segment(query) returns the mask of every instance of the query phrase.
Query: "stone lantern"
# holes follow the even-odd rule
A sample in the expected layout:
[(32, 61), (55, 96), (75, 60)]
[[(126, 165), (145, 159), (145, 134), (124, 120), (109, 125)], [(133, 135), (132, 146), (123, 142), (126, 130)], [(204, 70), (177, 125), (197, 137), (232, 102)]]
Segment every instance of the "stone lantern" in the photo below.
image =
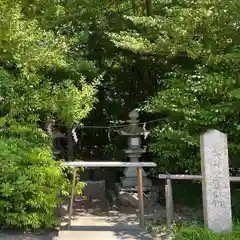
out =
[(46, 132), (47, 132), (51, 137), (53, 133), (54, 123), (55, 125), (55, 120), (53, 119), (48, 119), (44, 121), (44, 126), (43, 127)]
[[(128, 147), (125, 151), (131, 162), (138, 162), (140, 158), (145, 151), (141, 146), (141, 140), (142, 136), (146, 133), (139, 125), (139, 121), (138, 119), (139, 115), (137, 111), (133, 110), (129, 114), (128, 126), (122, 129), (121, 135), (128, 137)], [(120, 183), (115, 183), (115, 190), (117, 194), (118, 198), (122, 204), (136, 208), (138, 208), (139, 204), (138, 194), (137, 187), (137, 169), (131, 168), (124, 168), (124, 176), (121, 178)], [(144, 195), (144, 207), (149, 206), (157, 202), (158, 196), (157, 190), (153, 187), (151, 180), (147, 178), (146, 172), (142, 168), (142, 184)]]
[[(138, 119), (139, 115), (137, 111), (135, 110), (134, 110), (129, 113), (129, 117), (130, 119), (128, 120), (129, 126), (126, 127), (122, 129), (121, 134), (121, 135), (129, 137), (128, 138), (128, 149), (125, 150), (125, 152), (129, 158), (131, 162), (137, 162), (141, 156), (145, 151), (145, 150), (141, 148), (141, 138), (144, 133), (143, 129), (137, 124), (139, 124), (139, 120)], [(122, 187), (127, 188), (136, 188), (137, 184), (137, 174), (136, 169), (132, 168), (126, 168), (124, 171), (124, 177), (121, 178), (121, 183)], [(143, 187), (151, 187), (152, 185), (151, 181), (147, 178), (146, 179), (146, 174), (144, 170), (143, 169), (142, 175), (143, 173)]]
[(51, 119), (47, 119), (44, 123), (44, 127), (43, 127), (45, 131), (46, 131), (48, 135), (52, 137), (53, 142), (52, 149), (52, 155), (54, 160), (58, 159), (58, 158), (61, 153), (61, 148), (60, 139), (62, 139), (66, 138), (64, 134), (58, 131), (54, 128), (55, 124), (55, 120)]

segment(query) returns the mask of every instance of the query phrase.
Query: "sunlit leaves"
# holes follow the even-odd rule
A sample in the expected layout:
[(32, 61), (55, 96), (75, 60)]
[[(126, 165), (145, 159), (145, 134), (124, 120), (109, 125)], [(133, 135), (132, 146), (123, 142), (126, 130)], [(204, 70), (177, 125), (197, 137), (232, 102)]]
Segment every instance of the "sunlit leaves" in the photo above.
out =
[[(178, 66), (173, 66), (170, 73), (166, 74), (166, 89), (159, 92), (156, 96), (152, 97), (144, 108), (147, 112), (162, 114), (164, 117), (162, 122), (152, 132), (153, 142), (149, 148), (161, 158), (158, 162), (160, 171), (186, 171), (195, 173), (200, 171), (199, 147), (199, 138), (202, 133), (210, 128), (215, 128), (228, 134), (229, 143), (230, 163), (234, 159), (240, 156), (239, 137), (240, 94), (239, 89), (240, 85), (239, 56), (239, 33), (238, 29), (240, 20), (239, 15), (240, 6), (238, 2), (200, 0), (187, 4), (182, 1), (176, 1), (175, 6), (169, 3), (161, 17), (166, 19), (161, 23), (159, 23), (160, 37), (161, 41), (155, 41), (157, 51), (171, 55), (176, 55), (184, 53), (188, 57), (197, 63), (188, 68), (185, 62), (178, 63)], [(133, 20), (137, 26), (143, 23)], [(146, 38), (148, 37), (143, 33)]]
[(127, 32), (120, 32), (120, 34), (110, 33), (107, 35), (110, 37), (112, 42), (114, 43), (116, 47), (134, 51), (137, 52), (152, 51), (153, 49), (153, 48), (148, 40), (142, 37), (137, 33), (131, 33), (131, 35), (126, 33)]
[(50, 227), (55, 225), (57, 221), (54, 215), (54, 211), (58, 203), (57, 195), (61, 186), (68, 186), (68, 182), (65, 178), (62, 169), (57, 162), (52, 159), (51, 149), (47, 147), (48, 143), (44, 139), (45, 136), (38, 135), (36, 143), (30, 138), (28, 134), (23, 135), (24, 131), (23, 130), (20, 136), (15, 135), (15, 138), (12, 134), (10, 139), (3, 137), (0, 138), (0, 158), (1, 162), (0, 181), (0, 191), (1, 195), (0, 205), (1, 211), (0, 212), (1, 224), (7, 224), (10, 226), (24, 228), (31, 228)]
[[(53, 118), (69, 127), (77, 124), (86, 117), (93, 107), (97, 86), (96, 73), (90, 71), (95, 67), (73, 53), (73, 46), (76, 42), (75, 39), (64, 36), (55, 28), (64, 14), (64, 9), (54, 1), (20, 1), (14, 2), (6, 0), (0, 2), (0, 115), (0, 159), (1, 163), (0, 178), (0, 223), (11, 227), (28, 228), (53, 227), (57, 221), (54, 212), (59, 200), (57, 196), (61, 187), (67, 194), (69, 183), (61, 166), (52, 159), (52, 139), (37, 125), (48, 118)], [(51, 21), (57, 16), (55, 25)], [(76, 190), (81, 191), (81, 183)], [(88, 76), (84, 75), (91, 72)]]
[[(69, 125), (78, 122), (87, 116), (95, 100), (94, 96), (96, 92), (95, 88), (96, 84), (87, 84), (84, 80), (84, 74), (92, 71), (94, 67), (83, 59), (77, 58), (72, 54), (72, 48), (76, 41), (72, 38), (68, 38), (55, 32), (51, 29), (44, 29), (40, 21), (47, 17), (45, 14), (56, 9), (53, 2), (42, 12), (38, 18), (32, 18), (33, 15), (28, 12), (25, 17), (22, 12), (26, 13), (25, 2), (20, 3), (13, 6), (7, 0), (1, 7), (0, 25), (1, 29), (0, 38), (0, 61), (3, 66), (0, 70), (0, 98), (2, 109), (2, 114), (9, 114), (13, 118), (17, 117), (19, 121), (25, 121), (34, 122), (49, 117), (53, 117)], [(32, 3), (27, 7), (41, 9), (46, 3)], [(60, 76), (64, 71), (65, 77)], [(92, 78), (96, 77), (92, 72)], [(59, 81), (55, 80), (59, 76)], [(83, 90), (87, 87), (87, 91)]]

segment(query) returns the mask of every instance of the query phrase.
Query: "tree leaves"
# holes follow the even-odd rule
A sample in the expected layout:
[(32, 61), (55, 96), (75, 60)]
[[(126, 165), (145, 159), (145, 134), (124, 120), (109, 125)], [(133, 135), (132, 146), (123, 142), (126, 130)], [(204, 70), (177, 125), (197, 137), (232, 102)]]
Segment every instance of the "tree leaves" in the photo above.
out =
[[(240, 155), (239, 143), (235, 140), (239, 138), (238, 121), (240, 111), (239, 107), (239, 88), (240, 84), (239, 80), (238, 57), (238, 43), (234, 40), (238, 34), (235, 23), (240, 20), (234, 13), (239, 12), (239, 4), (233, 5), (226, 2), (198, 0), (195, 6), (189, 6), (187, 7), (179, 6), (168, 9), (168, 13), (166, 17), (173, 25), (171, 26), (165, 25), (165, 34), (173, 40), (167, 42), (170, 51), (176, 53), (183, 52), (188, 56), (198, 61), (198, 64), (194, 66), (190, 69), (186, 69), (184, 62), (180, 63), (181, 68), (173, 67), (171, 73), (166, 76), (168, 83), (167, 89), (161, 91), (149, 101), (145, 109), (150, 112), (157, 113), (165, 112), (165, 118), (162, 124), (157, 127), (152, 133), (157, 142), (150, 144), (150, 149), (163, 159), (157, 162), (164, 169), (163, 165), (167, 170), (184, 172), (186, 169), (192, 173), (196, 173), (200, 171), (199, 147), (199, 140), (200, 134), (210, 128), (215, 128), (228, 134), (229, 144), (230, 160)], [(187, 135), (179, 134), (183, 132)]]
[[(51, 29), (45, 30), (37, 20), (27, 15), (23, 16), (21, 4), (11, 5), (6, 0), (6, 4), (1, 7), (1, 13), (0, 24), (1, 28), (0, 39), (0, 61), (4, 65), (1, 70), (0, 81), (2, 93), (1, 99), (4, 100), (3, 109), (5, 112), (1, 114), (10, 114), (12, 118), (16, 117), (20, 120), (39, 121), (37, 120), (53, 116), (64, 122), (69, 112), (65, 110), (67, 106), (70, 109), (75, 108), (73, 114), (78, 116), (76, 121), (72, 116), (67, 120), (67, 124), (72, 124), (78, 122), (85, 117), (90, 110), (94, 101), (95, 89), (95, 84), (88, 84), (84, 81), (85, 77), (81, 72), (81, 63), (82, 61), (85, 65), (82, 64), (83, 72), (86, 73), (86, 60), (76, 59), (72, 57), (71, 48), (72, 40), (55, 33)], [(59, 70), (66, 73), (70, 78), (69, 80), (67, 76), (57, 82), (53, 81), (53, 75), (57, 75)], [(85, 93), (81, 91), (81, 88), (88, 88), (88, 99)], [(55, 68), (55, 73), (50, 76), (46, 75)], [(26, 116), (34, 114), (33, 120)], [(8, 63), (13, 66), (9, 70)], [(63, 101), (66, 107), (63, 110)], [(72, 82), (72, 85), (65, 82)], [(72, 92), (75, 87), (75, 94)], [(81, 100), (81, 104), (76, 102)], [(88, 111), (84, 106), (88, 106)], [(48, 9), (52, 8), (51, 4)], [(76, 108), (76, 104), (80, 105)], [(5, 95), (8, 94), (8, 99)], [(57, 97), (53, 98), (54, 94)], [(62, 91), (66, 92), (65, 95)], [(56, 92), (53, 92), (55, 88)]]
[[(53, 17), (47, 14), (59, 12), (59, 22), (62, 16), (59, 7), (55, 2), (43, 1), (39, 2), (25, 1), (14, 2), (5, 0), (0, 3), (0, 104), (0, 159), (1, 163), (0, 178), (0, 223), (13, 227), (28, 228), (53, 227), (57, 222), (54, 212), (59, 200), (57, 196), (61, 187), (66, 192), (69, 186), (69, 182), (66, 177), (61, 166), (52, 159), (52, 139), (38, 126), (39, 122), (52, 118), (56, 119), (69, 127), (77, 124), (85, 118), (91, 110), (96, 99), (95, 97), (98, 80), (95, 73), (90, 70), (95, 68), (85, 60), (78, 57), (72, 52), (73, 46), (76, 42), (70, 37), (61, 35), (51, 23), (43, 25)], [(82, 186), (80, 183), (77, 190), (81, 190)]]

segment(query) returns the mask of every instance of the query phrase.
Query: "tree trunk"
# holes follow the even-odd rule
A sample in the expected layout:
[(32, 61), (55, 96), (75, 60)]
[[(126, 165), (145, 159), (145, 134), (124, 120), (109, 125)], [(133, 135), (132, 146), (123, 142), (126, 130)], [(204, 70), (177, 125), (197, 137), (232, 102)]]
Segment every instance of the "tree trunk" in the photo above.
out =
[(152, 14), (152, 0), (146, 0), (146, 10), (147, 16), (151, 16)]

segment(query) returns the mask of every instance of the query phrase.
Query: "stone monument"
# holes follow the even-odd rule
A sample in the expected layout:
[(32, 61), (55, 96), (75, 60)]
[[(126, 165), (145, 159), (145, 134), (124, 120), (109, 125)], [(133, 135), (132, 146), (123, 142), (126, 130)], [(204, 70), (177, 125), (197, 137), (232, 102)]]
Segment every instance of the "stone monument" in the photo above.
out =
[(230, 188), (229, 169), (228, 151), (227, 136), (223, 133), (216, 130), (209, 130), (201, 136), (201, 159), (202, 177), (203, 199), (204, 221), (205, 226), (210, 230), (217, 233), (228, 232), (232, 231), (232, 223), (231, 200)]

